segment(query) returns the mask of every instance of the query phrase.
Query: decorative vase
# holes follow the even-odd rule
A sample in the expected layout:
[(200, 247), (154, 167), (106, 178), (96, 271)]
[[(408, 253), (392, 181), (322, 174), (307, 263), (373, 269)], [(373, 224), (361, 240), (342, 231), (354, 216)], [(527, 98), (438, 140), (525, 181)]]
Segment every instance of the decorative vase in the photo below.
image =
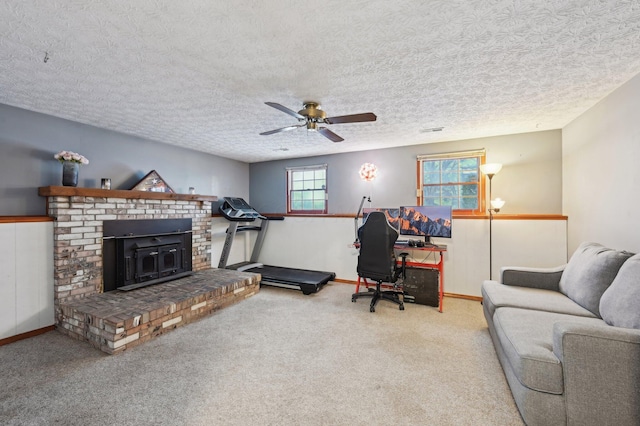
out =
[(75, 162), (68, 161), (64, 161), (63, 163), (62, 186), (69, 186), (76, 187), (78, 183), (78, 179), (79, 163)]

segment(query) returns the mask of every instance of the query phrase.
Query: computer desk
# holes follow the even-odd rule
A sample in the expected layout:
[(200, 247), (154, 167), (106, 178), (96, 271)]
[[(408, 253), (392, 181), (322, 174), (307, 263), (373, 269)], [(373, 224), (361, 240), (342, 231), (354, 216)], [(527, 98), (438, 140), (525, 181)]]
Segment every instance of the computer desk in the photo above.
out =
[[(444, 278), (444, 254), (447, 250), (447, 245), (427, 245), (422, 247), (410, 246), (407, 244), (397, 244), (393, 246), (396, 253), (405, 252), (409, 252), (410, 256), (415, 260), (414, 252), (419, 251), (427, 254), (432, 253), (439, 253), (439, 259), (437, 263), (426, 261), (426, 257), (421, 261), (406, 261), (406, 267), (429, 268), (439, 269), (439, 287), (438, 291), (439, 305), (438, 309), (442, 314), (443, 310)], [(400, 260), (397, 264), (401, 264)]]
[[(431, 268), (439, 270), (439, 284), (438, 295), (439, 303), (438, 309), (441, 314), (443, 310), (444, 278), (444, 254), (447, 250), (447, 245), (429, 245), (421, 247), (415, 246), (410, 246), (407, 244), (395, 244), (394, 247), (396, 254), (403, 252), (418, 251), (430, 253), (439, 253), (439, 261), (436, 263), (421, 261), (416, 261), (406, 262), (406, 266), (410, 267), (425, 268)], [(356, 287), (356, 293), (358, 292), (361, 282), (368, 288), (369, 284), (367, 280), (358, 276)], [(354, 243), (354, 248), (359, 248), (359, 243)], [(402, 261), (398, 259), (398, 264), (401, 265)]]

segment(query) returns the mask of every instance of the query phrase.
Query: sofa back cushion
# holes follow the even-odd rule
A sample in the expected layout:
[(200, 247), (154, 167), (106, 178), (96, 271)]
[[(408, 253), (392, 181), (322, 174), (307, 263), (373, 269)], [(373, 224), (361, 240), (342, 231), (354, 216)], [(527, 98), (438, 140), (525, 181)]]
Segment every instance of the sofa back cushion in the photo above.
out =
[(610, 325), (619, 327), (640, 329), (640, 253), (630, 258), (623, 264), (613, 282), (602, 296), (599, 307), (601, 316), (604, 321)]
[(599, 308), (601, 296), (613, 281), (622, 265), (632, 254), (627, 252), (614, 250), (595, 243), (582, 243), (573, 254), (566, 267), (560, 279), (559, 287), (560, 291), (579, 305), (600, 316)]

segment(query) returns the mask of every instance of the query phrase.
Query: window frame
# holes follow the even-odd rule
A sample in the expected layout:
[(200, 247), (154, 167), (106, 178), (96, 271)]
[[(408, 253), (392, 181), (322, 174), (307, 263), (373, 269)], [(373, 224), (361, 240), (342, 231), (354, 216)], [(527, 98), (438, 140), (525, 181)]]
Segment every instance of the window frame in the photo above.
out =
[[(328, 168), (327, 164), (317, 164), (319, 165), (314, 165), (294, 167), (286, 167), (286, 193), (287, 201), (286, 210), (287, 214), (298, 215), (319, 215), (328, 214)], [(324, 209), (292, 209), (292, 195), (293, 191), (298, 191), (302, 192), (307, 191), (317, 191), (322, 189), (324, 192)], [(317, 188), (293, 189), (294, 173), (304, 172), (308, 172), (313, 171), (315, 175), (315, 171), (324, 171), (324, 187), (320, 189)], [(319, 180), (314, 177), (313, 182)], [(320, 199), (311, 199), (315, 201)], [(307, 181), (307, 179), (303, 179), (303, 181)]]
[[(486, 160), (486, 152), (483, 148), (478, 150), (447, 152), (432, 154), (417, 155), (416, 171), (417, 179), (417, 204), (421, 206), (424, 204), (424, 161), (431, 161), (458, 160), (468, 158), (478, 158), (477, 180), (478, 188), (478, 209), (453, 209), (454, 215), (462, 216), (479, 215), (484, 214), (486, 207), (485, 203), (486, 191), (484, 175), (480, 172), (480, 165), (485, 164)], [(431, 186), (445, 186), (441, 183), (437, 185), (428, 185)]]

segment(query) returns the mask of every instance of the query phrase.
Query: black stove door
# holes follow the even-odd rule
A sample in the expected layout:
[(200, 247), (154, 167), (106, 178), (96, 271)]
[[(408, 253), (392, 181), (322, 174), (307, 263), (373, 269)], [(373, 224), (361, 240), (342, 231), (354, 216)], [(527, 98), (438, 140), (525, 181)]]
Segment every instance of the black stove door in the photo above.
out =
[[(159, 278), (159, 247), (152, 247), (148, 248), (137, 248), (134, 255), (136, 265), (135, 274), (133, 282), (139, 283)], [(128, 281), (124, 284), (130, 284)]]
[(182, 259), (183, 251), (181, 248), (181, 244), (173, 244), (169, 245), (158, 247), (159, 256), (158, 254), (158, 261), (159, 277), (165, 277), (180, 272), (184, 271)]

